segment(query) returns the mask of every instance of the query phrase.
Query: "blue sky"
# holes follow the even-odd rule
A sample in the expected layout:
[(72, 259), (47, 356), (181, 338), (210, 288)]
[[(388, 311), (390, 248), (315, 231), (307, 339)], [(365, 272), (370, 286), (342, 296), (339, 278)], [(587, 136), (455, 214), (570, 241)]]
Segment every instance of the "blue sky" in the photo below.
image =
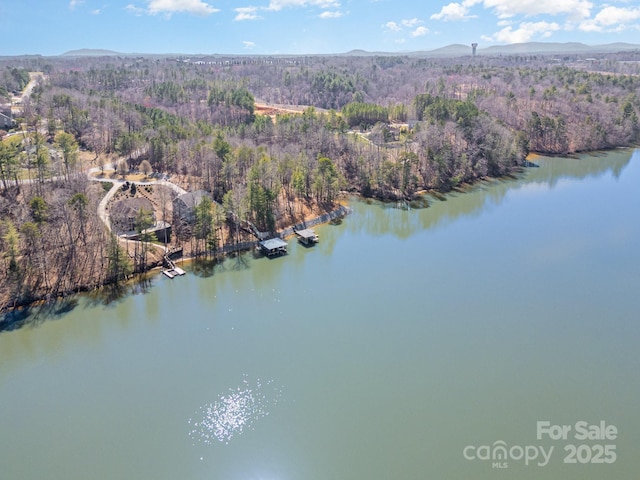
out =
[(0, 0), (0, 30), (3, 40), (0, 46), (0, 55), (42, 54), (57, 55), (73, 49), (98, 48), (127, 53), (197, 53), (273, 54), (340, 53), (356, 49), (372, 51), (404, 51), (429, 50), (455, 43), (479, 43), (481, 48), (492, 45), (537, 41), (562, 42), (575, 41), (593, 45), (616, 42), (640, 43), (640, 3), (636, 0), (495, 0), (427, 1), (409, 0), (62, 0)]

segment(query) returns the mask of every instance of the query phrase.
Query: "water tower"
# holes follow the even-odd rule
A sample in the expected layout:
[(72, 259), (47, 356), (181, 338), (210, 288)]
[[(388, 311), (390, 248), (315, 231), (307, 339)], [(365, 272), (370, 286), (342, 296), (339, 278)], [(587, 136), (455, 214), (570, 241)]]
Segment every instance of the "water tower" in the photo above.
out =
[(476, 52), (478, 44), (477, 43), (473, 43), (471, 44), (472, 48), (472, 56), (476, 57)]

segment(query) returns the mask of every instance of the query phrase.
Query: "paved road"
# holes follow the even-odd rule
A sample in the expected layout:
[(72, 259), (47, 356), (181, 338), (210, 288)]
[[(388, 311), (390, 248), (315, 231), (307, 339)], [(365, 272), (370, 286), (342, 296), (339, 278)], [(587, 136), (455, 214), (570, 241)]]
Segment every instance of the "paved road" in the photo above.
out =
[[(98, 215), (110, 231), (111, 229), (109, 217), (106, 207), (108, 203), (115, 194), (122, 186), (125, 182), (124, 180), (99, 177), (94, 175), (102, 170), (98, 167), (94, 167), (87, 171), (88, 180), (100, 182), (109, 182), (114, 183), (112, 187), (102, 199), (98, 206)], [(179, 195), (187, 193), (184, 189), (173, 183), (166, 180), (158, 180), (160, 181), (149, 182), (129, 181), (130, 184), (143, 185), (160, 185), (165, 186), (171, 189)], [(113, 165), (108, 164), (103, 168), (106, 170), (113, 170)]]
[[(113, 182), (113, 186), (107, 193), (99, 203), (97, 209), (97, 213), (99, 217), (105, 225), (108, 230), (111, 231), (111, 227), (109, 215), (107, 211), (107, 206), (109, 202), (116, 193), (121, 188), (124, 183), (123, 180), (115, 181), (107, 179), (100, 179), (92, 178), (92, 180), (100, 181), (104, 182), (108, 181)], [(148, 244), (155, 248), (161, 250), (163, 254), (167, 254), (167, 249), (163, 246), (152, 242)], [(128, 245), (129, 240), (118, 236), (118, 240), (122, 243)], [(136, 184), (140, 184), (139, 182), (135, 182)], [(171, 185), (176, 185), (166, 182)]]
[(46, 80), (46, 76), (43, 75), (42, 72), (29, 72), (30, 80), (23, 90), (20, 95), (12, 98), (12, 112), (22, 114), (22, 104), (24, 99), (29, 97), (37, 84), (39, 80)]
[(103, 198), (98, 205), (97, 212), (99, 217), (107, 227), (110, 232), (111, 230), (110, 220), (106, 208), (107, 205), (110, 200), (121, 187), (123, 182), (114, 182), (112, 187)]
[[(143, 186), (150, 185), (161, 185), (169, 188), (179, 195), (187, 193), (187, 191), (175, 184), (165, 179), (145, 182), (141, 181), (129, 181), (130, 184), (143, 185)], [(94, 175), (102, 170), (100, 167), (93, 167), (87, 171), (88, 179), (92, 181), (107, 182), (113, 182), (121, 185), (126, 182), (121, 179), (115, 179), (99, 177)], [(112, 164), (108, 164), (104, 166), (104, 170), (115, 170)]]

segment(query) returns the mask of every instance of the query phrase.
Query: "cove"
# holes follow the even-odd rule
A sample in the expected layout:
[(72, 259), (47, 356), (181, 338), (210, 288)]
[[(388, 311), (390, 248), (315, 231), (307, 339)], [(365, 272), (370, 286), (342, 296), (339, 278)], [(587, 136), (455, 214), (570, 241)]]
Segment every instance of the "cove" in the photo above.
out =
[[(421, 210), (402, 210), (387, 204), (352, 200), (352, 213), (339, 224), (316, 227), (321, 243), (309, 249), (290, 241), (289, 255), (274, 260), (246, 255), (225, 260), (210, 270), (194, 269), (175, 281), (157, 275), (135, 293), (108, 303), (85, 295), (61, 311), (30, 315), (0, 334), (0, 462), (3, 479), (146, 479), (414, 479), (435, 478), (492, 479), (508, 473), (509, 478), (566, 479), (636, 478), (640, 470), (640, 437), (638, 359), (640, 263), (640, 151), (619, 150), (573, 158), (535, 158), (538, 168), (529, 168), (514, 178), (481, 182), (463, 193), (455, 192)], [(537, 438), (538, 421), (556, 425), (613, 425), (618, 433), (613, 441)], [(616, 460), (611, 463), (565, 463), (567, 444), (593, 446), (615, 445)], [(468, 446), (508, 452), (505, 461), (469, 460), (462, 454)], [(519, 451), (554, 450), (545, 467), (518, 459)]]

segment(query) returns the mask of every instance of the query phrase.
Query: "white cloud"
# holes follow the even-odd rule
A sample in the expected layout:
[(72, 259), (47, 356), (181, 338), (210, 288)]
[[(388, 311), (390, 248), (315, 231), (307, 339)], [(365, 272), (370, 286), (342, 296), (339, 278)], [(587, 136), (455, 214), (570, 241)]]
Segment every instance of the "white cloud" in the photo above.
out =
[(410, 36), (414, 38), (417, 37), (423, 36), (429, 33), (429, 31), (426, 27), (422, 26), (419, 27), (410, 33)]
[(259, 16), (257, 12), (258, 12), (258, 7), (239, 7), (234, 9), (237, 14), (234, 20), (237, 21), (241, 21), (262, 19), (263, 17)]
[(318, 18), (325, 19), (330, 19), (342, 17), (344, 13), (338, 9), (342, 6), (339, 0), (270, 0), (268, 6), (264, 7), (241, 7), (233, 9), (237, 12), (235, 19), (236, 21), (261, 19), (262, 17), (258, 15), (258, 11), (279, 11), (288, 8), (305, 8), (314, 7), (324, 10), (318, 15)]
[(271, 0), (267, 9), (270, 10), (278, 11), (284, 8), (295, 7), (318, 7), (324, 9), (339, 8), (341, 5), (338, 0)]
[(629, 24), (640, 20), (640, 7), (625, 7), (605, 6), (594, 18), (583, 21), (579, 26), (580, 30), (588, 32), (598, 32), (606, 30), (621, 31), (628, 27)]
[(411, 28), (412, 28), (419, 24), (424, 23), (423, 21), (418, 19), (419, 18), (414, 18), (410, 19), (406, 19), (401, 21), (401, 24), (406, 27)]
[(91, 11), (91, 14), (95, 15), (99, 15), (101, 13), (101, 9), (95, 9)]
[(439, 13), (431, 15), (430, 19), (445, 21), (464, 21), (478, 16), (474, 15), (469, 15), (469, 9), (478, 2), (476, 1), (468, 1), (461, 3), (450, 3), (442, 7), (441, 11)]
[[(400, 22), (390, 21), (382, 26), (386, 33), (401, 33), (403, 36), (408, 34), (408, 36), (414, 38), (423, 36), (430, 33), (429, 29), (421, 25), (424, 21), (418, 18), (411, 18), (409, 19), (402, 19)], [(396, 40), (399, 43), (404, 43), (406, 39)]]
[(147, 12), (152, 15), (160, 13), (164, 13), (168, 15), (175, 13), (189, 13), (202, 16), (205, 16), (220, 11), (202, 0), (147, 0), (148, 5)]
[(601, 32), (604, 30), (602, 26), (597, 24), (594, 20), (588, 20), (580, 24), (579, 29), (585, 32)]
[(256, 47), (256, 46), (255, 42), (249, 41), (245, 41), (241, 42), (243, 43), (245, 49), (252, 49)]
[(72, 10), (76, 8), (78, 6), (84, 3), (84, 0), (70, 0), (69, 4), (69, 8)]
[(491, 36), (482, 36), (482, 39), (488, 41), (495, 41), (505, 43), (524, 43), (529, 41), (535, 37), (542, 38), (547, 38), (551, 36), (553, 32), (560, 30), (561, 26), (554, 22), (551, 23), (542, 21), (540, 22), (525, 22), (520, 24), (518, 28), (514, 30), (512, 26), (508, 26)]
[(593, 6), (592, 2), (588, 0), (481, 0), (485, 8), (493, 8), (500, 18), (509, 18), (518, 15), (532, 16), (539, 15), (567, 15), (572, 19), (577, 20), (590, 17)]
[(140, 16), (145, 13), (145, 10), (136, 6), (132, 4), (129, 4), (124, 8), (128, 11), (137, 16)]
[(405, 27), (410, 29), (415, 27), (425, 22), (417, 18), (412, 18), (410, 19), (404, 19), (399, 22), (390, 21), (383, 25), (383, 28), (388, 31), (397, 32), (403, 31)]
[(396, 22), (390, 21), (383, 25), (383, 26), (386, 30), (394, 32), (398, 32), (402, 30), (402, 26), (401, 28)]
[(324, 19), (332, 19), (339, 18), (343, 16), (343, 13), (340, 11), (325, 11), (318, 15), (319, 18)]

